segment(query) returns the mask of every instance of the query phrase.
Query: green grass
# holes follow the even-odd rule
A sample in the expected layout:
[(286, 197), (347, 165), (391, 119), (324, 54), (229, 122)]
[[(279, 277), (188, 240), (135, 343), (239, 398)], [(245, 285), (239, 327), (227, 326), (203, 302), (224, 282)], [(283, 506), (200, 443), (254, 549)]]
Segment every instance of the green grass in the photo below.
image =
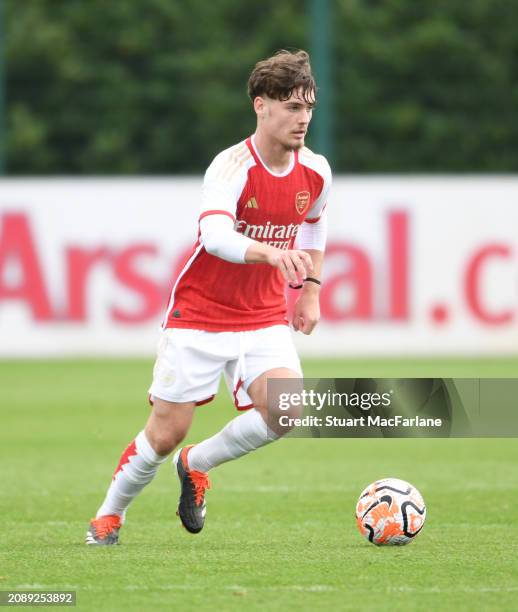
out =
[[(440, 439), (284, 440), (211, 472), (207, 527), (198, 537), (181, 530), (175, 512), (178, 485), (167, 464), (129, 511), (118, 548), (92, 549), (83, 545), (86, 524), (100, 503), (122, 450), (141, 428), (147, 415), (146, 392), (152, 365), (148, 360), (90, 361), (0, 362), (0, 474), (1, 482), (0, 589), (76, 589), (78, 608), (86, 610), (325, 610), (515, 610), (518, 591), (518, 529), (517, 488), (518, 445), (514, 439)], [(358, 493), (370, 482), (385, 475), (405, 478), (419, 487), (428, 505), (427, 525), (414, 543), (403, 548), (376, 548), (359, 537), (353, 515)], [(446, 360), (351, 360), (306, 362), (307, 376), (401, 376), (518, 377), (518, 359), (486, 360)], [(200, 408), (189, 438), (195, 442), (216, 431), (235, 414), (224, 390), (213, 403)]]

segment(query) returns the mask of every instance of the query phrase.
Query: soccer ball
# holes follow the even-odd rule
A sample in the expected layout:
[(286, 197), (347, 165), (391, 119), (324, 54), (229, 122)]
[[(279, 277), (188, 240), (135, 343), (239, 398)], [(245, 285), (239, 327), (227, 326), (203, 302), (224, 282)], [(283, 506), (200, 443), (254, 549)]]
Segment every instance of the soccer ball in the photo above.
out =
[(426, 516), (426, 507), (420, 492), (408, 482), (393, 478), (388, 478), (374, 482), (361, 493), (356, 508), (356, 514), (357, 524), (361, 534), (369, 541), (377, 545), (402, 545), (407, 544), (413, 540), (423, 528)]

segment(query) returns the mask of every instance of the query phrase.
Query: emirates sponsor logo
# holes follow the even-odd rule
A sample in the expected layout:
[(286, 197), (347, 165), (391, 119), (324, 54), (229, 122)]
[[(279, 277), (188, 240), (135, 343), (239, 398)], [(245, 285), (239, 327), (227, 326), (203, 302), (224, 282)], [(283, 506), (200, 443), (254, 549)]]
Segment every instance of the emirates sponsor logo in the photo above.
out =
[(309, 205), (310, 201), (310, 191), (300, 191), (295, 196), (295, 205), (297, 212), (301, 215), (305, 213)]
[(297, 234), (301, 224), (278, 225), (273, 224), (269, 221), (265, 224), (250, 224), (243, 220), (237, 220), (234, 227), (235, 231), (253, 239), (261, 241), (273, 246), (280, 248), (288, 249), (291, 242)]

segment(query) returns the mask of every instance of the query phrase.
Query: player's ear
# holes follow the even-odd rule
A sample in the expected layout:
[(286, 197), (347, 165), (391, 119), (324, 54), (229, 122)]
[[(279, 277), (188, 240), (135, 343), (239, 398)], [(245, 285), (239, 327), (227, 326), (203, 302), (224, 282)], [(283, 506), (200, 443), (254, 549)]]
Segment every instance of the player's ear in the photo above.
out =
[(254, 99), (253, 106), (254, 104), (254, 109), (258, 117), (258, 118), (262, 118), (265, 116), (266, 110), (266, 104), (264, 98), (258, 96)]

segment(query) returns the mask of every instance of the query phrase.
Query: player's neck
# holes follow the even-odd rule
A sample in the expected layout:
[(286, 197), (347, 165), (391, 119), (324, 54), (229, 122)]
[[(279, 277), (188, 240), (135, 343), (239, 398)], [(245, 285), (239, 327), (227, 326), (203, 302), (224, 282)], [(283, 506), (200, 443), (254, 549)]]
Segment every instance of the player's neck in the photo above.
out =
[(267, 138), (264, 134), (257, 130), (253, 137), (254, 144), (258, 152), (263, 163), (267, 165), (268, 169), (277, 174), (281, 174), (287, 170), (291, 163), (292, 159), (293, 151), (288, 150), (279, 143)]

